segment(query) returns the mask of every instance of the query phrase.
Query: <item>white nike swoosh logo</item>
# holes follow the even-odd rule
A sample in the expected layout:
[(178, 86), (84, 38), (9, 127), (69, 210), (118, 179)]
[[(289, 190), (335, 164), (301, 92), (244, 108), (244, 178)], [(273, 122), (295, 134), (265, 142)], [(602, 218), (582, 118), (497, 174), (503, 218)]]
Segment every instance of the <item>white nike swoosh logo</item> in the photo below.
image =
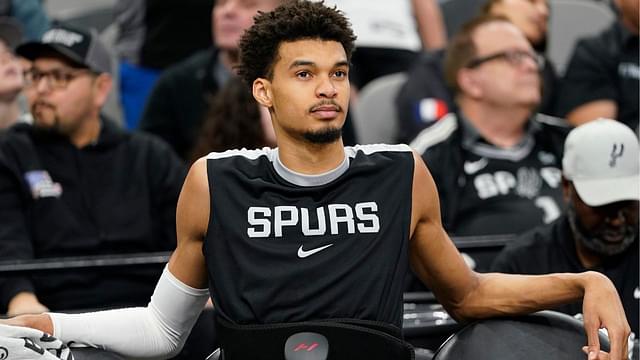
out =
[(299, 258), (305, 258), (321, 251), (333, 245), (334, 244), (330, 244), (323, 246), (313, 249), (305, 251), (303, 248), (303, 245), (300, 246), (298, 250), (297, 254)]
[(488, 160), (485, 158), (481, 158), (480, 160), (474, 161), (465, 161), (464, 166), (464, 171), (469, 175), (471, 175), (476, 173), (488, 165)]
[(634, 298), (636, 299), (640, 299), (640, 289), (639, 287), (635, 287), (637, 288), (634, 291)]

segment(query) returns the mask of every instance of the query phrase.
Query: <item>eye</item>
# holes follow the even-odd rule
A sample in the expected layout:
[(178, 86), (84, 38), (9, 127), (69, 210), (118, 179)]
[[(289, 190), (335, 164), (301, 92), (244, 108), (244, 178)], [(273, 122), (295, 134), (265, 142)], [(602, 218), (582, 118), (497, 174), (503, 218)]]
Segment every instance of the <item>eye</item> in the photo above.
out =
[(348, 76), (347, 72), (343, 70), (337, 70), (336, 72), (335, 70), (334, 76), (338, 78), (343, 78)]
[(300, 78), (301, 79), (305, 79), (311, 77), (311, 73), (307, 71), (300, 71), (296, 73), (296, 77)]

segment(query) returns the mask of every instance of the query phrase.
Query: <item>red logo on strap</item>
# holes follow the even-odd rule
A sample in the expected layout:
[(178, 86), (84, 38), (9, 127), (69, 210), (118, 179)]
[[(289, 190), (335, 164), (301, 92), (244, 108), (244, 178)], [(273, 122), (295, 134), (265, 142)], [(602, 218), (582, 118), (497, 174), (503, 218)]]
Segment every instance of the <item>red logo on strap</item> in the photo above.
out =
[(319, 344), (315, 342), (310, 345), (304, 344), (306, 343), (301, 343), (296, 346), (294, 350), (294, 352), (305, 350), (308, 352), (310, 352), (314, 350)]

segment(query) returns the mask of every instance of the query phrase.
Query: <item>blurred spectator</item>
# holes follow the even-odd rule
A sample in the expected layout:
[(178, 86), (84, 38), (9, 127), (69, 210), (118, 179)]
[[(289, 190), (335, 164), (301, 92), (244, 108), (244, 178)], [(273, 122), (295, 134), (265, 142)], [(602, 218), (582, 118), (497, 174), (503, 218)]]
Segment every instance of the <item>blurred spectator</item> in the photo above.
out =
[(211, 10), (215, 0), (184, 0), (177, 2), (173, 0), (118, 0), (114, 9), (118, 33), (116, 44), (116, 51), (120, 60), (119, 69), (120, 96), (127, 128), (132, 129), (137, 128), (145, 102), (162, 70), (184, 59), (200, 50), (209, 48), (211, 44)]
[(17, 122), (22, 115), (24, 110), (21, 105), (21, 95), (24, 84), (23, 71), (20, 62), (14, 53), (15, 46), (21, 42), (22, 38), (22, 32), (20, 26), (14, 19), (6, 17), (0, 17), (0, 129), (6, 128)]
[(565, 116), (574, 126), (601, 117), (617, 119), (637, 131), (639, 122), (639, 96), (640, 78), (639, 39), (640, 13), (639, 0), (615, 0), (618, 7), (618, 20), (607, 29), (598, 35), (580, 40), (576, 46), (564, 76), (561, 95), (558, 99), (559, 113)]
[(238, 58), (238, 42), (244, 30), (253, 25), (253, 17), (259, 10), (267, 11), (276, 7), (283, 0), (256, 0), (247, 2), (243, 0), (216, 0), (212, 11), (213, 33), (215, 46), (205, 51), (200, 52), (169, 68), (160, 77), (148, 99), (140, 124), (140, 129), (157, 135), (167, 141), (183, 159), (189, 159), (199, 131), (205, 118), (209, 103), (213, 97), (232, 75), (234, 66)]
[[(17, 124), (4, 133), (0, 141), (0, 258), (7, 260), (162, 251), (172, 250), (175, 246), (175, 207), (186, 169), (169, 147), (160, 140), (147, 135), (126, 133), (99, 114), (112, 87), (111, 65), (107, 50), (95, 34), (60, 26), (46, 32), (41, 42), (26, 43), (17, 48), (16, 53), (33, 61), (33, 67), (26, 73), (27, 87), (26, 91), (35, 125)], [(64, 310), (147, 304), (162, 269), (111, 269), (99, 273), (75, 272), (71, 273), (3, 278), (0, 282), (0, 311), (10, 314), (40, 312), (47, 309)]]
[(51, 27), (50, 21), (43, 6), (43, 0), (0, 0), (0, 16), (9, 16), (15, 18), (21, 25), (26, 39), (31, 40), (39, 40), (45, 32)]
[(452, 40), (445, 59), (445, 72), (448, 85), (454, 89), (459, 110), (446, 116), (435, 124), (421, 132), (411, 145), (421, 153), (433, 176), (438, 188), (444, 226), (454, 236), (505, 234), (516, 234), (541, 224), (555, 220), (561, 213), (560, 163), (564, 138), (568, 130), (559, 119), (535, 114), (535, 110), (540, 101), (540, 76), (541, 58), (534, 50), (521, 31), (504, 17), (482, 16), (468, 23)]
[[(412, 66), (406, 83), (400, 90), (396, 99), (396, 105), (399, 122), (399, 142), (409, 142), (423, 129), (431, 125), (449, 112), (454, 111), (456, 106), (451, 91), (445, 84), (443, 72), (444, 51), (424, 52)], [(504, 16), (523, 32), (525, 36), (537, 53), (544, 55), (546, 47), (549, 8), (547, 0), (488, 0), (482, 9), (482, 15), (491, 15)], [(541, 72), (543, 80), (542, 85), (542, 98), (539, 105), (538, 112), (550, 115), (554, 114), (558, 83), (557, 75), (553, 65), (545, 56), (545, 65)]]
[[(599, 119), (575, 128), (566, 138), (562, 183), (567, 209), (563, 216), (551, 224), (539, 227), (523, 235), (509, 244), (496, 259), (492, 271), (525, 274), (545, 274), (557, 272), (581, 272), (593, 269), (607, 275), (614, 283), (619, 293), (632, 330), (638, 335), (639, 284), (638, 212), (640, 196), (639, 186), (640, 179), (638, 139), (631, 129), (617, 121), (605, 119)], [(565, 305), (558, 310), (571, 314), (582, 313), (582, 304)]]
[(249, 87), (240, 78), (232, 78), (225, 85), (214, 99), (198, 137), (191, 158), (191, 163), (210, 152), (222, 152), (227, 150), (244, 148), (251, 149), (275, 146), (275, 135), (268, 109), (261, 106), (256, 102)]
[(351, 21), (354, 32), (357, 36), (356, 48), (351, 61), (353, 65), (350, 71), (350, 80), (359, 90), (375, 78), (392, 73), (406, 71), (422, 49), (440, 49), (446, 47), (446, 32), (440, 9), (437, 0), (397, 0), (392, 2), (385, 0), (366, 1), (358, 0), (328, 0), (326, 4), (336, 5)]

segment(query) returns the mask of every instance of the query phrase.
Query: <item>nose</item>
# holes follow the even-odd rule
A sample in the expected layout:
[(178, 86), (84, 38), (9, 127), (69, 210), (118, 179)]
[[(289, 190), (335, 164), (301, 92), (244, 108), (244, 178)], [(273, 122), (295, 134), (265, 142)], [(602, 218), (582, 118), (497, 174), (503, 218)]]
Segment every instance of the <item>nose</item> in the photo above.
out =
[(541, 16), (545, 21), (548, 19), (549, 15), (549, 7), (546, 1), (541, 1), (536, 4), (536, 7), (538, 11)]
[(324, 78), (320, 83), (318, 86), (317, 91), (317, 96), (323, 98), (329, 98), (331, 99), (336, 97), (337, 95), (337, 89), (333, 82), (330, 78)]
[(618, 227), (622, 226), (626, 224), (626, 218), (623, 209), (619, 209), (614, 211), (606, 216), (606, 222), (612, 226)]

